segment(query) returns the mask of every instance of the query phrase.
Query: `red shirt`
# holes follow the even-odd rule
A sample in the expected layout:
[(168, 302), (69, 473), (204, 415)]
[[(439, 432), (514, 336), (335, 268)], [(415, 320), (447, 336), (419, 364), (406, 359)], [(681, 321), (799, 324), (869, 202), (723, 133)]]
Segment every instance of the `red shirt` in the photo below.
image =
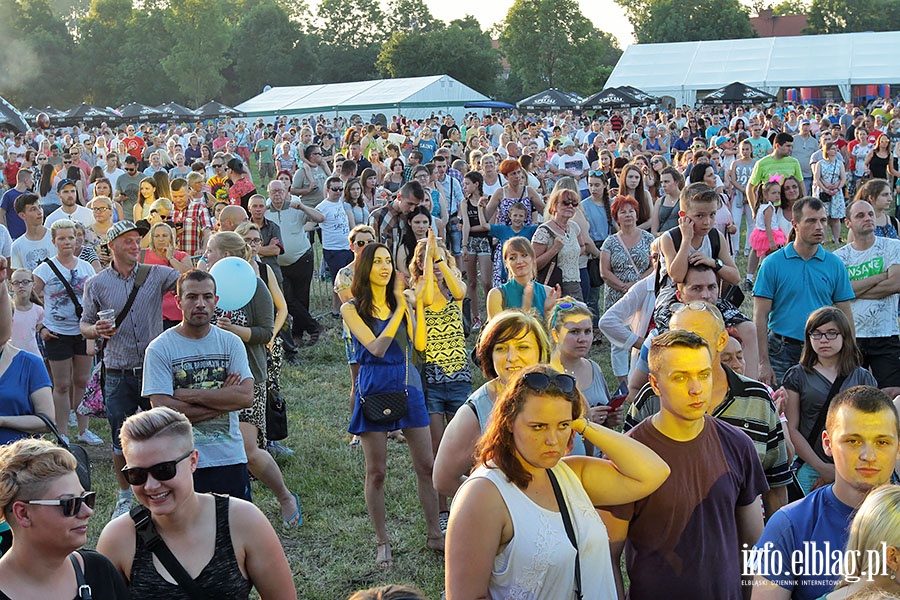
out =
[(15, 187), (17, 183), (17, 175), (21, 165), (16, 161), (8, 161), (3, 170), (4, 178), (9, 188)]
[(127, 137), (123, 140), (126, 146), (126, 150), (129, 155), (133, 156), (140, 162), (143, 156), (143, 151), (146, 146), (146, 144), (143, 139), (137, 136)]

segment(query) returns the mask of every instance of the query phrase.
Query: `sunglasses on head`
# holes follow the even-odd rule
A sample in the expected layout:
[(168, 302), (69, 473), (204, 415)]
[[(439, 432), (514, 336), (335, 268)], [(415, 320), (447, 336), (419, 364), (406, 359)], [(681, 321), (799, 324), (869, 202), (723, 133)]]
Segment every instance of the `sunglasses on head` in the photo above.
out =
[(542, 392), (553, 386), (561, 392), (565, 394), (570, 394), (575, 390), (576, 384), (576, 380), (572, 375), (566, 374), (556, 374), (551, 376), (541, 372), (528, 372), (523, 377), (524, 383), (531, 389), (535, 391)]
[(61, 499), (43, 500), (32, 500), (24, 501), (25, 504), (33, 505), (56, 506), (60, 506), (64, 516), (69, 517), (76, 516), (81, 510), (83, 503), (93, 510), (96, 500), (96, 492), (87, 492), (80, 496)]
[(193, 453), (193, 449), (174, 460), (161, 462), (149, 467), (123, 467), (121, 471), (127, 482), (131, 485), (142, 485), (147, 482), (148, 475), (152, 475), (156, 481), (166, 481), (170, 480), (175, 476), (177, 468), (177, 464), (187, 458)]

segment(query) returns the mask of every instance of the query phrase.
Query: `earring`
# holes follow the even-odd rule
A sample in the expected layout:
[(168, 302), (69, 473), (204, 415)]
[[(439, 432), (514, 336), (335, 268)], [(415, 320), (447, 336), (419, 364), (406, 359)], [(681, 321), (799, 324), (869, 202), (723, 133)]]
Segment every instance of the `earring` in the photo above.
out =
[(891, 581), (895, 581), (896, 579), (897, 573), (896, 569), (895, 571), (891, 573), (890, 577), (889, 577)]

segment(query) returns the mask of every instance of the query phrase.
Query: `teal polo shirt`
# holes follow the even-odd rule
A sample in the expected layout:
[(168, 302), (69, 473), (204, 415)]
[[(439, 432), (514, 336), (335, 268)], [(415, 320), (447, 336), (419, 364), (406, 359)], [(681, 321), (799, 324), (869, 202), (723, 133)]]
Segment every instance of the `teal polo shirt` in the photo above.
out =
[(774, 333), (799, 340), (804, 340), (805, 323), (810, 314), (818, 308), (855, 299), (846, 268), (839, 258), (819, 245), (815, 255), (806, 261), (796, 253), (793, 243), (764, 258), (753, 289), (754, 296), (772, 299), (772, 307), (768, 319), (768, 329)]

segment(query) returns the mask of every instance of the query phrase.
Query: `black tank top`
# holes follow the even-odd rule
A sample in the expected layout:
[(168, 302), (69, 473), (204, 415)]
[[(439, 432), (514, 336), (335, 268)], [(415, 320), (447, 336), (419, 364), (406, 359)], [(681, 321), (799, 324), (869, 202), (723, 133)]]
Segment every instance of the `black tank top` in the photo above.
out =
[(869, 163), (869, 168), (873, 177), (881, 179), (887, 179), (887, 168), (890, 157), (884, 158), (880, 157), (877, 153), (874, 153)]
[[(469, 200), (466, 200), (466, 213), (469, 223), (470, 228), (476, 226), (480, 225), (478, 214), (478, 208), (477, 203), (474, 207)], [(470, 237), (481, 238), (488, 237), (488, 232), (474, 232), (470, 231)]]
[[(248, 600), (252, 583), (242, 575), (236, 560), (229, 527), (229, 497), (215, 494), (216, 530), (214, 555), (195, 580), (199, 587), (212, 597), (228, 598), (230, 600)], [(191, 600), (186, 591), (176, 584), (169, 583), (159, 573), (154, 566), (151, 553), (136, 533), (136, 548), (130, 576), (130, 589), (132, 598), (164, 598), (168, 600)]]

